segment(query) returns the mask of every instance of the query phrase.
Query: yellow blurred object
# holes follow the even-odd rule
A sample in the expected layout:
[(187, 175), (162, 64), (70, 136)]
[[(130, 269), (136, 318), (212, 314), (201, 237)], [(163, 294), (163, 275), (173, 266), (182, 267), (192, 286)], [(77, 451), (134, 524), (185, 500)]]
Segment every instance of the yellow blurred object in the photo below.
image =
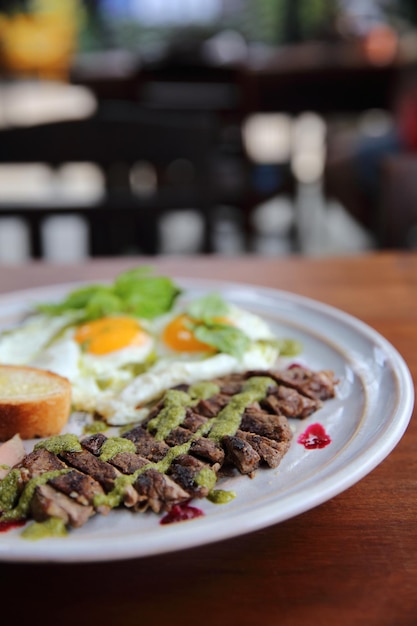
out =
[(8, 16), (0, 16), (0, 55), (1, 63), (6, 71), (13, 74), (35, 76), (48, 79), (66, 79), (71, 60), (76, 48), (78, 31), (81, 18), (80, 3), (75, 0), (62, 0), (58, 2), (51, 0), (40, 0), (32, 3), (31, 8), (27, 13), (20, 13)]

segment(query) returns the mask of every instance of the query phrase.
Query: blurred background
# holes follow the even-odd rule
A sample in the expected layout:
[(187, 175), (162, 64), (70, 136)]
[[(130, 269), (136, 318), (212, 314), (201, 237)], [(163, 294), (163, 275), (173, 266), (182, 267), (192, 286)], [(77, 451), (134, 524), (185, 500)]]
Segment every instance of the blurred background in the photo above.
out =
[(224, 254), (307, 255), (352, 254), (371, 249), (417, 247), (417, 1), (409, 0), (0, 0), (0, 262), (6, 264), (39, 257), (54, 262), (72, 262), (99, 255), (220, 253)]

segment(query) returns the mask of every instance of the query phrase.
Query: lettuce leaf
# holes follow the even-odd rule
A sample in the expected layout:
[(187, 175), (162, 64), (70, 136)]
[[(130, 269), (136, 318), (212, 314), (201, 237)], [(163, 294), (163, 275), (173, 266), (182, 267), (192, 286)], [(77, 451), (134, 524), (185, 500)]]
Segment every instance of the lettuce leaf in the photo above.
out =
[(90, 320), (113, 314), (131, 314), (144, 319), (152, 319), (169, 311), (172, 307), (181, 290), (170, 278), (163, 276), (155, 276), (151, 274), (151, 268), (144, 266), (134, 268), (120, 274), (111, 285), (94, 284), (74, 290), (64, 299), (57, 303), (47, 303), (38, 305), (37, 310), (48, 315), (59, 315), (65, 312), (72, 311), (80, 312), (80, 319)]
[(243, 357), (245, 351), (249, 349), (251, 342), (249, 338), (239, 329), (230, 325), (207, 321), (203, 324), (196, 324), (193, 329), (193, 333), (197, 339), (215, 348), (219, 351), (233, 356), (239, 359)]
[(220, 294), (214, 292), (195, 300), (188, 305), (187, 310), (187, 314), (191, 317), (190, 327), (195, 336), (198, 340), (215, 348), (220, 352), (229, 354), (237, 358), (241, 358), (245, 352), (250, 346), (251, 341), (242, 330), (222, 320), (229, 312), (229, 306), (225, 301)]
[(193, 301), (188, 305), (187, 310), (188, 315), (192, 318), (203, 322), (207, 321), (208, 322), (215, 320), (217, 318), (228, 315), (229, 307), (220, 294), (214, 292)]

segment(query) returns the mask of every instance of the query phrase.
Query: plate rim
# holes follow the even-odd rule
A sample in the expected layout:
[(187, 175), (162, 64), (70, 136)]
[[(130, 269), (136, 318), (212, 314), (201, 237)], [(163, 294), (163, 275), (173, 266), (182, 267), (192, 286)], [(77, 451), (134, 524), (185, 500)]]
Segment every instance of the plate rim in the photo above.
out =
[[(377, 446), (375, 441), (368, 449), (372, 454), (360, 454), (361, 463), (336, 482), (333, 477), (327, 477), (321, 482), (319, 495), (315, 492), (301, 502), (293, 502), (294, 498), (300, 498), (298, 492), (285, 498), (292, 503), (288, 514), (278, 517), (268, 503), (262, 507), (263, 516), (253, 517), (237, 530), (223, 527), (219, 530), (214, 522), (214, 531), (201, 537), (201, 528), (211, 524), (201, 517), (198, 525), (184, 524), (163, 527), (166, 539), (176, 534), (174, 545), (168, 545), (169, 541), (159, 542), (161, 533), (157, 531), (143, 549), (130, 554), (127, 546), (117, 537), (112, 539), (112, 548), (105, 553), (97, 554), (88, 550), (80, 553), (80, 549), (71, 553), (71, 548), (54, 552), (53, 548), (68, 540), (52, 540), (39, 548), (37, 542), (29, 543), (21, 542), (28, 549), (9, 551), (0, 544), (0, 561), (31, 562), (54, 562), (67, 563), (93, 562), (139, 558), (168, 553), (222, 541), (267, 527), (295, 517), (322, 504), (351, 487), (371, 472), (392, 452), (403, 436), (411, 419), (415, 400), (414, 383), (406, 361), (397, 349), (379, 332), (361, 319), (334, 306), (298, 293), (250, 283), (202, 278), (173, 276), (173, 280), (185, 289), (212, 290), (250, 290), (314, 310), (320, 314), (324, 313), (348, 326), (351, 331), (358, 332), (382, 348), (390, 361), (392, 372), (396, 377), (401, 392), (388, 422), (389, 437)], [(71, 281), (0, 293), (0, 304), (8, 301), (24, 310), (30, 300), (35, 301), (43, 298), (42, 293), (65, 292), (86, 284), (106, 283), (111, 278), (83, 281)], [(75, 538), (79, 545), (91, 541), (88, 536)], [(343, 473), (343, 468), (336, 471), (336, 476)]]

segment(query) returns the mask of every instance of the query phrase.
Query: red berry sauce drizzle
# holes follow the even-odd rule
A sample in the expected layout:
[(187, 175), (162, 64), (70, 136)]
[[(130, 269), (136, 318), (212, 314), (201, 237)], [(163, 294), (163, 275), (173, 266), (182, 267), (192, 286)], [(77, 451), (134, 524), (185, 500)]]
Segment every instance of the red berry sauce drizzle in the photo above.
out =
[(204, 515), (204, 512), (200, 509), (196, 507), (191, 506), (187, 503), (181, 503), (183, 504), (174, 505), (170, 511), (160, 520), (160, 524), (169, 524), (193, 519)]
[(321, 424), (317, 423), (307, 426), (307, 428), (298, 438), (297, 442), (303, 445), (307, 449), (318, 449), (326, 447), (327, 445), (331, 443), (331, 439)]
[(27, 520), (3, 520), (3, 522), (0, 518), (0, 532), (6, 532), (15, 528), (25, 525), (26, 521)]

